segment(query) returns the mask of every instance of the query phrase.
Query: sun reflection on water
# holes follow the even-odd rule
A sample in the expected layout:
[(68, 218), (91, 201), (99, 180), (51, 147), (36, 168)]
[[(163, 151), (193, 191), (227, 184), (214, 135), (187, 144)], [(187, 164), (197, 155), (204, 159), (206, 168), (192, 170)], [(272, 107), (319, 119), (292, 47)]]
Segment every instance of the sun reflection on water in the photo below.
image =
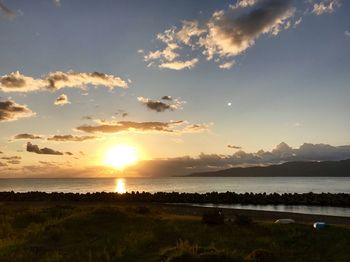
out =
[(115, 192), (118, 193), (126, 193), (125, 180), (123, 178), (119, 178), (115, 180)]

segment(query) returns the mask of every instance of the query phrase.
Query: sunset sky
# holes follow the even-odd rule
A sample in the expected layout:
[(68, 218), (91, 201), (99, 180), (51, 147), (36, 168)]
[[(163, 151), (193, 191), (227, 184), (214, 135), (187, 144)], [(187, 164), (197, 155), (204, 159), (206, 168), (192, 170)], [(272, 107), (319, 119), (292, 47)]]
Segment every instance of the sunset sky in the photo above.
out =
[(0, 177), (62, 175), (85, 176), (113, 175), (114, 169), (101, 170), (106, 164), (106, 153), (121, 144), (136, 149), (139, 162), (125, 169), (125, 175), (182, 174), (194, 171), (242, 165), (277, 163), (293, 159), (306, 160), (341, 159), (350, 155), (350, 105), (350, 2), (343, 0), (306, 0), (302, 1), (268, 0), (215, 1), (211, 0), (192, 1), (184, 0), (173, 1), (51, 0), (31, 1), (25, 0), (1, 0), (0, 8)]

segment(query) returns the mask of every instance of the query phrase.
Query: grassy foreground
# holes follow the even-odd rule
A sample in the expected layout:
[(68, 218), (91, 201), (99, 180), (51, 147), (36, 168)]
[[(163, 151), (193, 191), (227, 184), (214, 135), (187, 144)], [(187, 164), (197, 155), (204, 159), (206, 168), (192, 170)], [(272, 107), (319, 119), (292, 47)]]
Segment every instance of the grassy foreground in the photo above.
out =
[(109, 203), (43, 202), (0, 202), (0, 261), (160, 261), (350, 261), (350, 229), (345, 227), (331, 226), (324, 230), (315, 230), (308, 224), (279, 225), (266, 221), (255, 221), (251, 224), (241, 225), (228, 221), (221, 225), (208, 225), (202, 223), (201, 216), (189, 215), (174, 213), (160, 205), (150, 205), (144, 208), (137, 204)]

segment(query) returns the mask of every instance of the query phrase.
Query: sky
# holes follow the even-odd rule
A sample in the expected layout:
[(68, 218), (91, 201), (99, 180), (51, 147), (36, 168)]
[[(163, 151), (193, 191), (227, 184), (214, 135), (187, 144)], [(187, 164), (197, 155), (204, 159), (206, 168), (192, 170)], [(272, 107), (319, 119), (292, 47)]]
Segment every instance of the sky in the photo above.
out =
[(195, 1), (147, 1), (37, 0), (0, 0), (0, 177), (62, 176), (119, 176), (121, 171), (106, 165), (106, 154), (119, 145), (126, 145), (137, 150), (139, 162), (122, 170), (124, 175), (177, 175), (202, 170), (226, 168), (232, 166), (277, 163), (293, 160), (330, 160), (350, 158), (350, 120), (348, 116), (350, 91), (350, 2), (343, 0), (316, 0), (294, 1), (285, 0)]

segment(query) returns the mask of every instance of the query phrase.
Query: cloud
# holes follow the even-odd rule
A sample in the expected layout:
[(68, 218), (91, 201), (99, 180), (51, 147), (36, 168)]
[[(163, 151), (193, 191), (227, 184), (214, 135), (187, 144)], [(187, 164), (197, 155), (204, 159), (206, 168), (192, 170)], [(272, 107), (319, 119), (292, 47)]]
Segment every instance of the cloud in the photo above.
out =
[(240, 166), (251, 166), (262, 165), (277, 164), (289, 161), (319, 161), (350, 159), (350, 145), (346, 146), (334, 146), (323, 144), (315, 144), (305, 143), (298, 148), (292, 148), (285, 143), (281, 143), (272, 150), (270, 151), (265, 151), (261, 150), (254, 153), (247, 153), (240, 150), (231, 155), (206, 154), (202, 153), (196, 157), (185, 156), (181, 157), (147, 160), (149, 161), (143, 161), (138, 165), (127, 168), (124, 172), (128, 173), (129, 170), (142, 176), (176, 176), (183, 175), (195, 172), (211, 171)]
[(302, 17), (299, 18), (299, 19), (295, 21), (293, 27), (295, 28), (300, 24), (301, 24), (302, 21)]
[(9, 171), (11, 171), (11, 177), (30, 177), (35, 178), (60, 177), (65, 177), (69, 178), (76, 177), (96, 177), (96, 174), (100, 174), (102, 178), (103, 177), (114, 177), (118, 176), (119, 171), (112, 168), (104, 167), (100, 166), (86, 167), (76, 167), (71, 165), (69, 161), (61, 162), (41, 161), (36, 165), (27, 165), (11, 169), (6, 166), (0, 169), (0, 177), (8, 177)]
[(78, 131), (82, 131), (88, 133), (119, 133), (123, 132), (134, 133), (153, 133), (151, 132), (170, 134), (195, 133), (202, 132), (207, 130), (211, 124), (189, 124), (185, 121), (179, 120), (181, 121), (159, 122), (135, 122), (129, 121), (109, 122), (105, 121), (98, 124), (100, 125), (91, 126), (93, 125), (83, 125), (76, 128)]
[(172, 99), (172, 97), (167, 95), (165, 96), (164, 96), (160, 99), (164, 100), (168, 100), (171, 101)]
[[(268, 151), (260, 150), (254, 153), (247, 153), (240, 150), (231, 155), (208, 154), (202, 153), (195, 157), (187, 156), (160, 159), (144, 160), (135, 165), (126, 168), (123, 172), (126, 176), (130, 175), (137, 176), (175, 176), (184, 175), (195, 172), (213, 171), (238, 166), (249, 166), (277, 164), (289, 161), (317, 161), (350, 159), (350, 145), (344, 146), (334, 146), (323, 144), (315, 144), (305, 143), (298, 148), (292, 148), (285, 143), (281, 143), (272, 150)], [(68, 168), (70, 163), (46, 162), (41, 161), (40, 166), (24, 166), (19, 169), (12, 172), (14, 176), (22, 177), (25, 176), (47, 177), (49, 173), (53, 177), (58, 176), (63, 177), (96, 176), (97, 173), (103, 176), (115, 176), (117, 171), (103, 167), (94, 167), (76, 168), (74, 167)], [(0, 175), (8, 176), (5, 166)]]
[(9, 164), (17, 165), (21, 163), (21, 161), (19, 160), (10, 160), (6, 162)]
[(54, 104), (60, 106), (67, 105), (65, 104), (70, 104), (69, 100), (68, 99), (67, 95), (63, 94), (61, 95), (55, 100)]
[(49, 83), (49, 89), (59, 89), (65, 87), (80, 87), (85, 86), (89, 84), (95, 86), (105, 86), (111, 89), (117, 87), (126, 88), (128, 87), (127, 82), (118, 77), (117, 77), (103, 73), (96, 72), (90, 73), (75, 72), (71, 71), (67, 72), (62, 72), (58, 71), (56, 72), (52, 72), (48, 74), (47, 79)]
[(131, 132), (166, 132), (164, 133), (175, 132), (172, 128), (173, 124), (174, 125), (179, 122), (140, 122), (124, 121), (120, 121), (114, 123), (102, 124), (94, 126), (89, 125), (85, 125), (77, 127), (77, 130), (89, 133), (110, 133)]
[[(81, 142), (89, 140), (97, 139), (99, 137), (93, 136), (82, 136), (64, 135), (53, 135), (55, 136), (48, 137), (47, 140), (49, 141), (68, 142)], [(31, 140), (38, 139), (44, 139), (44, 137), (42, 136), (32, 134), (22, 133), (24, 134), (19, 134), (13, 137), (13, 139), (19, 140), (20, 139), (27, 139)]]
[(48, 90), (53, 91), (58, 90), (64, 88), (79, 88), (84, 89), (87, 85), (100, 86), (105, 86), (112, 90), (117, 87), (124, 88), (128, 88), (127, 82), (116, 76), (103, 73), (96, 72), (90, 73), (69, 71), (67, 72), (55, 71), (57, 72), (50, 72), (46, 77), (42, 78), (35, 79), (29, 76), (26, 76), (17, 71), (0, 77), (0, 90), (4, 92), (27, 92)]
[[(142, 103), (144, 105), (149, 109), (158, 112), (163, 112), (167, 110), (172, 111), (182, 108), (182, 104), (186, 103), (185, 102), (178, 99), (170, 99), (172, 100), (166, 99), (162, 99), (165, 100), (172, 101), (172, 103), (167, 103), (157, 100), (152, 100), (148, 98), (142, 97), (137, 97), (138, 101)], [(167, 96), (165, 96), (168, 98), (171, 98)]]
[[(195, 37), (202, 35), (206, 33), (206, 28), (200, 26), (199, 22), (195, 20), (193, 21), (183, 21), (182, 24), (182, 28), (176, 32), (176, 27), (172, 27), (174, 28), (174, 33), (171, 37), (170, 34), (171, 32), (168, 33), (168, 39), (172, 40), (168, 42), (173, 42), (177, 40), (178, 40), (183, 43), (189, 45), (191, 45), (192, 41), (192, 38)], [(167, 41), (162, 41), (165, 42)]]
[(73, 153), (69, 152), (65, 152), (66, 155), (71, 155), (69, 156), (75, 155)]
[[(255, 44), (256, 40), (263, 35), (269, 35), (276, 36), (283, 30), (289, 29), (296, 10), (291, 4), (292, 0), (259, 0), (261, 1), (248, 0), (238, 1), (238, 2), (227, 9), (214, 12), (210, 18), (206, 21), (201, 23), (195, 20), (191, 21), (183, 21), (179, 28), (174, 26), (157, 35), (157, 40), (163, 44), (164, 48), (144, 54), (144, 61), (149, 62), (148, 66), (157, 66), (160, 68), (166, 68), (178, 70), (186, 68), (192, 68), (200, 61), (196, 57), (182, 62), (180, 53), (185, 53), (185, 57), (194, 54), (201, 53), (208, 60), (216, 59), (214, 60), (219, 63), (219, 68), (228, 69), (233, 66), (232, 57), (240, 55)], [(226, 61), (231, 58), (231, 62)], [(190, 49), (190, 53), (186, 52)]]
[(0, 167), (7, 167), (8, 165), (6, 163), (0, 162)]
[(253, 6), (259, 1), (257, 0), (238, 0), (236, 4), (234, 5), (230, 5), (230, 8), (233, 9), (245, 8), (248, 7)]
[(189, 69), (193, 68), (198, 62), (199, 61), (197, 58), (193, 58), (195, 59), (184, 61), (175, 61), (163, 63), (162, 62), (159, 66), (159, 68), (164, 68), (176, 70)]
[(174, 109), (169, 104), (161, 102), (161, 101), (150, 100), (150, 99), (142, 97), (137, 97), (138, 101), (145, 105), (148, 109), (153, 110), (157, 112), (163, 112), (167, 110), (173, 111)]
[(208, 131), (210, 126), (213, 124), (208, 124), (202, 123), (204, 124), (191, 124), (185, 127), (182, 131), (182, 133), (200, 133), (206, 131)]
[(6, 157), (1, 157), (1, 159), (6, 161), (7, 164), (11, 164), (16, 165), (21, 163), (21, 159), (23, 159), (19, 156), (8, 156)]
[(36, 115), (25, 105), (21, 105), (12, 100), (8, 100), (6, 101), (0, 101), (0, 122), (13, 121), (18, 120), (16, 119), (30, 117), (34, 115)]
[(22, 134), (18, 134), (13, 137), (13, 139), (42, 139), (43, 137), (38, 135), (23, 133)]
[(227, 62), (219, 65), (219, 68), (224, 69), (231, 69), (232, 67), (235, 63), (235, 61), (230, 61), (232, 62)]
[(341, 6), (341, 1), (339, 0), (323, 0), (321, 1), (313, 4), (313, 8), (312, 13), (316, 14), (317, 15), (321, 15), (327, 13), (332, 13), (338, 8)]
[(204, 52), (209, 60), (213, 58), (216, 54), (220, 57), (232, 57), (240, 54), (255, 44), (257, 38), (264, 34), (276, 35), (282, 30), (284, 26), (294, 14), (295, 8), (291, 6), (291, 1), (285, 0), (281, 1), (273, 0), (268, 1), (261, 1), (261, 4), (255, 7), (249, 12), (240, 14), (237, 17), (236, 12), (228, 11), (219, 11), (214, 13), (207, 25), (208, 29), (208, 35), (200, 40), (200, 44), (205, 48)]
[(242, 147), (233, 145), (227, 145), (228, 148), (235, 149), (242, 149)]
[(47, 140), (52, 141), (69, 142), (81, 142), (89, 140), (97, 139), (99, 137), (93, 136), (82, 136), (64, 135), (54, 135), (54, 136), (47, 138)]
[(15, 160), (19, 160), (23, 159), (19, 156), (10, 156), (6, 157), (1, 157), (2, 160), (10, 161)]
[(59, 0), (52, 0), (53, 4), (57, 7), (61, 7), (61, 1)]
[(123, 117), (123, 118), (129, 115), (126, 111), (122, 110), (117, 110), (119, 111), (114, 113), (115, 115), (119, 115)]
[(85, 120), (93, 120), (93, 117), (91, 116), (83, 116), (82, 119)]
[(63, 155), (63, 153), (59, 151), (54, 150), (49, 148), (43, 147), (45, 148), (39, 148), (38, 145), (31, 144), (29, 141), (26, 148), (27, 152), (32, 152), (38, 154), (58, 155)]
[(15, 17), (15, 13), (10, 9), (1, 2), (3, 1), (0, 1), (0, 12), (4, 14), (6, 17), (10, 18)]
[(39, 163), (43, 165), (48, 167), (52, 167), (59, 168), (59, 163), (52, 161), (39, 161)]
[(0, 90), (4, 92), (27, 92), (36, 91), (41, 89), (45, 89), (45, 88), (48, 84), (48, 82), (44, 80), (40, 79), (35, 79), (31, 77), (23, 75), (18, 71), (5, 75), (0, 77)]
[(346, 30), (344, 33), (345, 36), (349, 38), (350, 38), (350, 31)]

